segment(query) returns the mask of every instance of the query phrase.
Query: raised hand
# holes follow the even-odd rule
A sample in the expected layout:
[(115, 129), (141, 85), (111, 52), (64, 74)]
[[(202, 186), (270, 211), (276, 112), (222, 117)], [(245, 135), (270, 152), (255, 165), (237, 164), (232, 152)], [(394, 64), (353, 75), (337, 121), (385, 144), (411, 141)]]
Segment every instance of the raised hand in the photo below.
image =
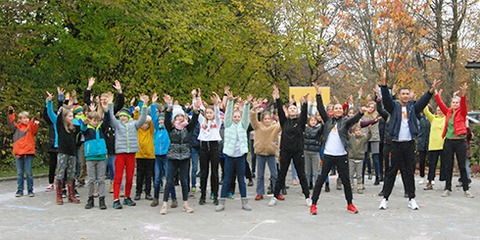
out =
[(112, 86), (119, 92), (117, 93), (122, 93), (122, 89), (120, 81), (116, 80), (115, 79), (115, 84)]
[(227, 95), (227, 99), (231, 101), (233, 101), (235, 99), (232, 92), (228, 90), (226, 93)]
[(367, 107), (363, 106), (362, 108), (361, 106), (361, 112), (364, 113), (368, 111)]
[(312, 83), (312, 84), (314, 87), (316, 91), (316, 94), (319, 95), (321, 94), (321, 89), (319, 84), (315, 82)]
[(333, 96), (334, 102), (336, 103), (340, 103), (338, 99), (334, 94)]
[(367, 103), (368, 102), (372, 101), (373, 98), (372, 98), (371, 94), (367, 94), (366, 99)]
[(380, 93), (378, 88), (379, 88), (378, 84), (377, 83), (373, 89), (374, 93), (376, 94), (377, 98), (381, 98)]
[(152, 104), (156, 103), (158, 99), (158, 94), (155, 92), (152, 96)]
[(230, 91), (230, 87), (229, 86), (225, 86), (224, 89), (224, 94), (228, 94), (226, 93)]
[(363, 89), (361, 86), (357, 92), (358, 94), (358, 98), (361, 98), (363, 94)]
[(163, 98), (164, 102), (169, 106), (167, 107), (172, 107), (173, 98), (169, 95), (168, 94), (164, 94)]
[(300, 102), (302, 105), (307, 102), (309, 94), (308, 92), (307, 94), (303, 96), (300, 98)]
[(61, 95), (65, 93), (65, 89), (58, 87), (57, 86), (57, 91), (58, 95)]
[(71, 97), (74, 99), (76, 99), (77, 94), (76, 90), (72, 90), (71, 93)]
[(91, 90), (91, 89), (95, 83), (95, 79), (96, 80), (94, 77), (90, 77), (88, 80), (87, 90)]
[(8, 106), (8, 111), (10, 112), (14, 112), (14, 110), (13, 106)]
[(438, 88), (440, 86), (441, 82), (440, 80), (436, 79), (434, 79), (434, 81), (430, 90), (428, 91), (433, 94)]
[(92, 102), (89, 106), (90, 113), (91, 112), (92, 112), (96, 111), (97, 107), (95, 103)]
[(107, 95), (108, 95), (107, 100), (108, 98), (108, 103), (109, 103), (113, 102), (114, 96), (112, 92), (108, 92)]
[(211, 99), (212, 103), (216, 106), (221, 103), (221, 100), (219, 96), (216, 92), (212, 92), (213, 96), (212, 94)]
[(245, 104), (247, 104), (253, 101), (253, 95), (249, 94), (247, 97)]
[(272, 96), (274, 100), (276, 100), (280, 98), (279, 91), (278, 87), (275, 85), (272, 86), (273, 88)]
[(453, 97), (457, 97), (459, 92), (461, 91), (459, 90), (458, 90), (453, 93)]
[(382, 85), (385, 85), (383, 86), (387, 85), (387, 74), (386, 69), (383, 69), (382, 72), (382, 77), (381, 75), (382, 81)]
[(392, 89), (392, 93), (390, 94), (395, 95), (396, 95), (398, 88), (396, 84), (393, 84)]
[(149, 96), (145, 94), (141, 94), (140, 97), (140, 99), (144, 102), (144, 106), (148, 105), (149, 97)]
[[(195, 89), (194, 88), (191, 92), (192, 96), (195, 97), (197, 96), (197, 90)], [(153, 100), (153, 99), (152, 98), (152, 100)]]
[(47, 96), (46, 101), (52, 101), (53, 97), (53, 96), (50, 92), (46, 91)]
[(136, 99), (137, 98), (133, 97), (132, 98), (130, 101), (130, 106), (134, 106), (134, 104)]
[(465, 96), (468, 88), (468, 85), (465, 81), (465, 84), (464, 82), (460, 88), (461, 94), (461, 96)]

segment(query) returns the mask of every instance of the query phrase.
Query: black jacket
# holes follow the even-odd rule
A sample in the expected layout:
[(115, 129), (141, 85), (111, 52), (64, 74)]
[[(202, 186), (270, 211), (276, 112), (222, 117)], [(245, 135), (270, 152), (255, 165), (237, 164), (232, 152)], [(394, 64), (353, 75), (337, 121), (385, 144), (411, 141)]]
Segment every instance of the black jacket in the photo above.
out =
[(190, 151), (192, 133), (194, 129), (198, 122), (198, 113), (194, 113), (191, 120), (185, 128), (181, 130), (176, 129), (173, 125), (171, 120), (172, 118), (172, 111), (166, 111), (165, 114), (165, 125), (164, 123), (166, 129), (169, 133), (170, 141), (170, 146), (166, 157), (170, 160), (186, 160), (190, 158), (191, 154), (191, 149)]
[(320, 143), (323, 130), (323, 125), (317, 125), (319, 126), (311, 127), (307, 126), (305, 129), (304, 136), (304, 150), (307, 151), (315, 152), (319, 152), (320, 148)]
[(300, 117), (296, 118), (287, 118), (283, 109), (283, 105), (281, 100), (277, 98), (276, 102), (276, 106), (278, 110), (278, 115), (280, 123), (282, 130), (280, 147), (281, 151), (286, 151), (290, 152), (303, 151), (304, 145), (303, 133), (305, 129), (307, 120), (307, 103), (304, 103), (301, 108)]

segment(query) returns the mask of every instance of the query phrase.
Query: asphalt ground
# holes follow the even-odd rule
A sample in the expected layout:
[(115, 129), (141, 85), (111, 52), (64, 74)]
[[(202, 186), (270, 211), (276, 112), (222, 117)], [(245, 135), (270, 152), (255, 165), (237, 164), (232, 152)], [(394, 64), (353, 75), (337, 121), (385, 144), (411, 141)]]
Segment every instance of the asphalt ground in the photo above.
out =
[[(437, 182), (433, 190), (423, 191), (424, 185), (418, 185), (418, 175), (416, 179), (416, 199), (420, 209), (414, 212), (407, 207), (408, 199), (404, 198), (402, 182), (399, 175), (389, 202), (389, 209), (379, 211), (378, 207), (382, 198), (377, 195), (383, 185), (374, 186), (372, 180), (366, 180), (366, 189), (363, 195), (354, 192), (354, 203), (359, 211), (358, 215), (346, 212), (346, 203), (343, 192), (335, 189), (335, 176), (330, 176), (332, 190), (328, 193), (322, 191), (318, 204), (318, 216), (310, 215), (299, 185), (292, 186), (290, 178), (287, 178), (288, 189), (285, 201), (279, 201), (275, 207), (268, 207), (269, 196), (260, 201), (255, 201), (255, 187), (247, 187), (248, 195), (253, 211), (242, 210), (238, 190), (235, 194), (235, 199), (227, 199), (225, 212), (215, 212), (213, 202), (208, 199), (206, 205), (198, 206), (199, 195), (197, 191), (195, 198), (189, 200), (195, 211), (190, 215), (181, 210), (181, 200), (177, 209), (168, 208), (168, 215), (160, 215), (160, 207), (152, 208), (149, 201), (142, 198), (135, 207), (124, 206), (122, 210), (112, 209), (112, 194), (106, 193), (108, 210), (98, 210), (98, 199), (95, 199), (95, 209), (85, 210), (87, 188), (79, 188), (81, 204), (66, 203), (60, 206), (55, 204), (55, 193), (43, 191), (47, 185), (47, 178), (35, 178), (35, 197), (15, 197), (16, 181), (0, 181), (0, 239), (410, 239), (414, 240), (427, 239), (480, 239), (480, 210), (479, 179), (473, 179), (470, 190), (477, 198), (466, 198), (461, 188), (454, 187), (451, 197), (442, 197), (444, 182)], [(177, 196), (181, 197), (181, 189), (177, 187)]]

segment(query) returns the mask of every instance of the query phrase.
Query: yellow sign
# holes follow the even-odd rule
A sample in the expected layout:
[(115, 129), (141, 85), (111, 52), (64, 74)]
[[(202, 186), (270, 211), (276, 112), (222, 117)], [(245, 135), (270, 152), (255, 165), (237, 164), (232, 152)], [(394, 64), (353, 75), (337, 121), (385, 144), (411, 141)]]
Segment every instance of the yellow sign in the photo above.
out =
[[(299, 102), (300, 98), (308, 93), (309, 94), (308, 99), (310, 102), (312, 98), (315, 99), (316, 93), (316, 91), (314, 87), (289, 87), (289, 98), (290, 100), (293, 94), (297, 103)], [(321, 92), (323, 104), (326, 105), (331, 102), (330, 99), (330, 87), (321, 87)]]

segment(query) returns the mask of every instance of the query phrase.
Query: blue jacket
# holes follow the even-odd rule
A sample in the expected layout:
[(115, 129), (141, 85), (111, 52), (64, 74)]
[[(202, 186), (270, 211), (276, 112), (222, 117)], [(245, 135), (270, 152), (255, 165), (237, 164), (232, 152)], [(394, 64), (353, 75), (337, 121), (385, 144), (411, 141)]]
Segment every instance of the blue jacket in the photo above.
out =
[[(385, 84), (381, 86), (382, 98), (383, 104), (385, 109), (390, 115), (390, 120), (388, 132), (392, 137), (393, 141), (398, 140), (401, 125), (402, 113), (402, 107), (399, 101), (395, 101), (393, 100), (388, 88)], [(408, 122), (410, 133), (412, 137), (412, 140), (416, 138), (419, 132), (419, 125), (417, 116), (419, 115), (428, 104), (433, 95), (428, 90), (419, 100), (415, 102), (411, 100), (407, 104), (406, 109), (407, 107)]]
[(152, 109), (150, 109), (152, 120), (154, 127), (154, 143), (155, 155), (166, 155), (170, 146), (170, 138), (168, 132), (165, 127), (164, 125), (160, 125), (158, 119), (159, 121), (159, 118), (157, 114), (157, 108), (156, 104), (153, 104), (149, 107)]

